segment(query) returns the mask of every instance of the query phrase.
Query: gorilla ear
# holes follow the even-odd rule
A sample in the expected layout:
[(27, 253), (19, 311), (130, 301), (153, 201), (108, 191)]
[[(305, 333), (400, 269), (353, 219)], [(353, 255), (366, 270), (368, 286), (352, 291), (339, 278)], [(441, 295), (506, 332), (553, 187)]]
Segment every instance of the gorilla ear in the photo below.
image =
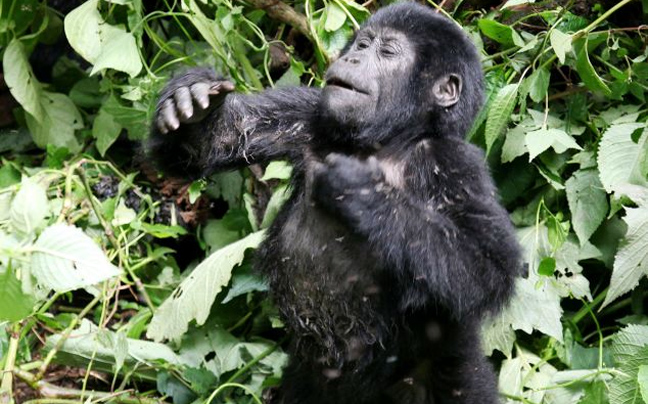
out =
[(462, 80), (457, 74), (449, 74), (440, 78), (434, 83), (432, 91), (437, 104), (438, 105), (446, 108), (455, 104), (459, 101), (462, 89)]

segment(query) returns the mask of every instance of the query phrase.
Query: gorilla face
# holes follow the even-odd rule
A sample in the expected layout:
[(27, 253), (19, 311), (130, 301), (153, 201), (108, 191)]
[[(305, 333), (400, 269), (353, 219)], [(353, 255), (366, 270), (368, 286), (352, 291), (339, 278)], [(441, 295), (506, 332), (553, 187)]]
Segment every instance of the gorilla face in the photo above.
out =
[(385, 27), (373, 27), (369, 26), (359, 31), (354, 40), (342, 57), (332, 64), (325, 75), (326, 85), (322, 92), (321, 107), (321, 114), (343, 128), (360, 129), (378, 121), (380, 116), (393, 115), (388, 112), (401, 103), (404, 99), (416, 57), (414, 46), (404, 33)]

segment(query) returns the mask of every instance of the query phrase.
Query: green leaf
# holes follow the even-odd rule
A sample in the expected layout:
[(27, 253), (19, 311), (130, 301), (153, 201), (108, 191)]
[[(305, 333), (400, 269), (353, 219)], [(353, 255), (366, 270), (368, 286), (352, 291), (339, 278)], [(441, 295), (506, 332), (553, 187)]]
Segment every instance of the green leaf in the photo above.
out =
[(521, 124), (507, 131), (506, 139), (502, 148), (501, 161), (503, 163), (511, 162), (516, 158), (525, 154), (528, 152), (526, 147), (525, 138), (526, 133), (529, 129)]
[(626, 215), (624, 220), (628, 227), (627, 233), (615, 258), (613, 271), (608, 292), (602, 307), (612, 302), (618, 297), (631, 290), (639, 283), (639, 280), (648, 274), (648, 206), (636, 208), (626, 208)]
[(552, 48), (557, 56), (561, 64), (565, 64), (565, 58), (567, 53), (571, 51), (572, 47), (571, 43), (572, 41), (572, 36), (564, 33), (559, 30), (555, 28), (551, 31), (550, 37), (550, 41)]
[(23, 293), (21, 282), (13, 274), (11, 270), (5, 270), (4, 273), (0, 271), (0, 321), (6, 321), (13, 322), (22, 320), (31, 314), (35, 300), (33, 296)]
[[(106, 329), (101, 329), (84, 318), (79, 328), (73, 331), (68, 338), (62, 339), (62, 335), (58, 334), (52, 336), (47, 339), (45, 346), (46, 351), (49, 351), (59, 344), (62, 344), (57, 353), (57, 361), (72, 366), (85, 367), (91, 362), (97, 370), (107, 372), (114, 372), (116, 367), (121, 362), (130, 368), (139, 367), (148, 368), (157, 361), (162, 361), (174, 365), (178, 365), (182, 363), (178, 356), (166, 345), (149, 341), (126, 338)], [(151, 371), (145, 370), (149, 377), (155, 377), (157, 370), (153, 369)]]
[(582, 246), (590, 238), (606, 217), (608, 210), (607, 195), (599, 179), (599, 175), (597, 169), (581, 169), (573, 174), (571, 178), (566, 182), (566, 192), (569, 206), (572, 216), (572, 224)]
[(92, 70), (90, 74), (93, 75), (102, 70), (109, 68), (127, 73), (131, 77), (137, 76), (143, 67), (136, 42), (135, 38), (132, 33), (127, 32), (122, 28), (114, 27), (104, 23), (102, 31), (102, 48), (101, 52), (95, 61)]
[(198, 325), (204, 324), (210, 312), (212, 304), (219, 293), (229, 282), (231, 277), (233, 268), (241, 263), (248, 248), (256, 248), (266, 235), (262, 231), (251, 234), (236, 242), (213, 253), (197, 266), (193, 271), (158, 309), (154, 314), (147, 332), (147, 336), (157, 341), (164, 339), (179, 339), (188, 329), (189, 323), (194, 319)]
[(640, 365), (639, 368), (637, 378), (640, 389), (642, 399), (646, 402), (648, 402), (648, 365)]
[(324, 29), (329, 32), (332, 32), (337, 30), (343, 26), (347, 18), (344, 10), (333, 1), (329, 3), (326, 7), (326, 19), (324, 25)]
[(96, 146), (101, 156), (104, 156), (107, 150), (117, 139), (123, 128), (114, 118), (112, 115), (102, 108), (99, 112), (93, 123), (92, 131), (93, 137), (97, 138)]
[(46, 192), (44, 188), (28, 178), (23, 178), (20, 189), (13, 200), (11, 206), (10, 215), (12, 228), (20, 234), (25, 235), (33, 234), (38, 229), (43, 226), (46, 218), (49, 213), (48, 202)]
[(48, 289), (52, 289), (57, 292), (65, 292), (94, 285), (120, 275), (120, 270), (109, 262), (106, 256), (96, 243), (81, 230), (75, 227), (64, 224), (56, 224), (45, 229), (32, 248), (33, 252), (31, 261), (32, 273), (39, 283)]
[(232, 284), (225, 298), (223, 299), (222, 304), (227, 303), (236, 297), (246, 294), (253, 291), (268, 291), (268, 283), (261, 275), (255, 272), (248, 266), (247, 266), (236, 271), (232, 278)]
[(291, 190), (287, 185), (283, 185), (278, 187), (274, 192), (268, 203), (265, 211), (264, 216), (260, 225), (261, 228), (266, 228), (270, 226), (283, 205), (289, 198), (291, 194)]
[(559, 154), (564, 152), (568, 149), (573, 149), (582, 150), (582, 148), (576, 143), (574, 139), (563, 130), (559, 129), (551, 129), (544, 128), (527, 133), (525, 141), (527, 148), (529, 151), (529, 161), (531, 161), (540, 154), (551, 147)]
[(524, 42), (518, 33), (511, 27), (493, 20), (487, 19), (479, 19), (478, 25), (483, 34), (501, 44), (508, 46), (524, 46)]
[(44, 115), (42, 121), (38, 121), (30, 115), (26, 116), (27, 125), (32, 134), (33, 141), (40, 147), (45, 149), (49, 144), (59, 147), (64, 147), (74, 153), (79, 151), (81, 147), (75, 136), (75, 130), (83, 128), (83, 120), (80, 113), (68, 96), (58, 93), (50, 93), (43, 91), (41, 101), (44, 111)]
[(648, 145), (646, 133), (641, 137), (637, 143), (633, 142), (632, 137), (632, 133), (645, 125), (642, 123), (625, 123), (611, 126), (604, 132), (599, 146), (598, 157), (598, 164), (600, 172), (601, 182), (607, 192), (614, 192), (618, 190), (623, 186), (628, 184), (645, 185), (646, 181), (641, 172), (641, 167), (646, 155)]
[(548, 276), (553, 276), (556, 268), (556, 260), (552, 257), (544, 257), (540, 262), (538, 269), (538, 273), (539, 275)]
[(613, 379), (609, 383), (609, 399), (610, 404), (639, 404), (644, 402), (640, 397), (640, 387), (638, 379), (639, 368), (648, 362), (648, 326), (629, 325), (618, 333), (615, 337), (611, 346), (612, 355), (619, 372), (616, 372)]
[(67, 14), (64, 21), (65, 33), (68, 40), (73, 49), (86, 60), (94, 65), (90, 74), (94, 74), (103, 69), (110, 68), (127, 73), (132, 77), (136, 76), (142, 69), (142, 65), (134, 36), (123, 28), (110, 25), (102, 17), (97, 8), (99, 0), (89, 0)]
[(576, 69), (583, 83), (591, 90), (595, 92), (601, 93), (606, 97), (612, 96), (612, 92), (610, 89), (596, 72), (589, 58), (588, 54), (587, 39), (583, 41), (579, 41), (579, 45), (576, 45), (577, 50)]
[(292, 166), (288, 162), (282, 161), (272, 161), (267, 167), (261, 180), (266, 181), (271, 179), (288, 180), (292, 173)]
[(525, 79), (529, 81), (529, 95), (531, 99), (535, 102), (540, 102), (544, 100), (547, 95), (550, 79), (550, 73), (546, 66), (538, 69), (527, 79)]
[(506, 126), (509, 120), (515, 106), (519, 87), (517, 84), (509, 84), (500, 89), (492, 103), (489, 110), (486, 123), (485, 132), (486, 145), (488, 153), (495, 142), (499, 137), (501, 133)]
[(31, 116), (40, 123), (44, 118), (43, 108), (40, 102), (42, 95), (42, 89), (41, 85), (35, 77), (30, 65), (23, 45), (20, 40), (14, 38), (9, 44), (4, 52), (3, 63), (4, 80), (8, 87), (12, 95)]

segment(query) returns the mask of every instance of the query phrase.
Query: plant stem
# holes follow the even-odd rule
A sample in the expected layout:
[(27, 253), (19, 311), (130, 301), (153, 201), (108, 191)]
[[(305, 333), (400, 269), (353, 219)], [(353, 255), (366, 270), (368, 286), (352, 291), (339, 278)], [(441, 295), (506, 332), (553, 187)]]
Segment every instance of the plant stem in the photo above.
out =
[(36, 382), (37, 381), (41, 380), (44, 376), (50, 363), (81, 319), (86, 316), (95, 305), (99, 302), (101, 297), (97, 296), (75, 317), (71, 321), (68, 327), (61, 336), (61, 337), (55, 346), (49, 351), (42, 364), (35, 378)]
[(635, 0), (622, 0), (608, 10), (593, 22), (585, 28), (574, 34), (574, 38), (578, 38), (589, 33), (601, 23), (608, 18), (615, 12), (622, 7)]
[(12, 398), (13, 394), (13, 375), (19, 342), (18, 324), (14, 324), (9, 343), (6, 360), (4, 365), (4, 369), (0, 386), (0, 401), (5, 402), (13, 402)]

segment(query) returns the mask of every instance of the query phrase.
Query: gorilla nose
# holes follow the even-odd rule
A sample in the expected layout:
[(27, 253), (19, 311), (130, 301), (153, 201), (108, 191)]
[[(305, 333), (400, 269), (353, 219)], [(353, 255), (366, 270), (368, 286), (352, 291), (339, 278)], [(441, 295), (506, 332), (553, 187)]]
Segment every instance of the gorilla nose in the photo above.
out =
[(343, 61), (353, 64), (359, 64), (360, 62), (359, 58), (355, 57), (347, 56), (343, 58)]

